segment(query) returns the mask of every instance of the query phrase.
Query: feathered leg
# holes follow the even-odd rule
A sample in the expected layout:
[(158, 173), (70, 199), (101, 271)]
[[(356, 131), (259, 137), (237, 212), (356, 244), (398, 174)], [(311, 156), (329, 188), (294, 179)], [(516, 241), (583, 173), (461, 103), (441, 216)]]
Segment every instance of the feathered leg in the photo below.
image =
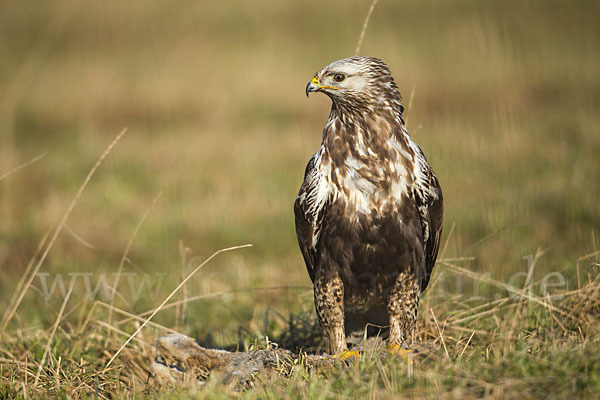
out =
[(323, 330), (329, 339), (329, 349), (332, 354), (336, 355), (347, 351), (347, 344), (345, 339), (344, 324), (344, 307), (343, 303), (344, 295), (344, 289), (343, 282), (337, 274), (332, 275), (318, 274), (314, 283), (314, 296), (316, 312), (321, 326)]
[(391, 291), (388, 301), (389, 324), (390, 324), (388, 347), (393, 348), (401, 348), (408, 349), (409, 340), (412, 336), (416, 323), (420, 289), (417, 281), (412, 271), (407, 271), (399, 274)]

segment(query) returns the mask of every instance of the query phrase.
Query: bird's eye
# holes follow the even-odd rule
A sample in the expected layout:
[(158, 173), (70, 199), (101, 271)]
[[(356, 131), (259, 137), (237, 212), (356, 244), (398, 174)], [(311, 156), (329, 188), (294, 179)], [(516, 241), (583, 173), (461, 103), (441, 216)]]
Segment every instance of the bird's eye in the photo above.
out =
[(345, 78), (346, 77), (342, 74), (335, 74), (333, 78), (334, 80), (334, 81), (338, 82), (342, 82)]

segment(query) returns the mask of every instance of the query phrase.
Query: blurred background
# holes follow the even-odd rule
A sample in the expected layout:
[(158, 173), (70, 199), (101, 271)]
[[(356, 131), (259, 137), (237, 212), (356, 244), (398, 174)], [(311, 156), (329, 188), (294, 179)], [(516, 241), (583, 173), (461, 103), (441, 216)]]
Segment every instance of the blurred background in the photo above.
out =
[[(242, 291), (189, 303), (184, 333), (201, 337), (217, 331), (215, 340), (223, 344), (236, 340), (241, 330), (255, 336), (264, 332), (262, 316), (273, 310), (285, 319), (289, 313), (312, 309), (311, 285), (296, 243), (292, 207), (307, 161), (318, 148), (331, 103), (325, 95), (304, 96), (304, 88), (316, 70), (334, 60), (353, 54), (370, 1), (137, 1), (99, 1), (74, 0), (19, 2), (2, 0), (0, 10), (0, 175), (42, 154), (42, 159), (0, 180), (0, 309), (5, 307), (43, 235), (57, 226), (91, 167), (109, 143), (126, 126), (128, 131), (90, 181), (40, 272), (49, 273), (49, 284), (58, 273), (90, 272), (93, 286), (102, 273), (111, 278), (145, 210), (151, 209), (131, 246), (123, 272), (148, 275), (158, 295), (134, 298), (123, 281), (114, 304), (137, 313), (157, 306), (196, 265), (218, 249), (251, 242), (254, 247), (223, 254), (204, 267), (188, 284), (186, 296), (269, 286), (306, 287), (281, 290)], [(527, 267), (526, 257), (540, 248), (548, 251), (537, 261), (536, 280), (553, 271), (564, 275), (570, 287), (576, 286), (575, 268), (578, 258), (600, 249), (600, 3), (596, 1), (379, 1), (371, 19), (360, 54), (382, 58), (389, 66), (403, 94), (408, 129), (436, 171), (444, 190), (446, 209), (443, 258), (472, 257), (461, 266), (504, 282)], [(53, 321), (63, 298), (57, 294), (47, 303), (42, 296), (41, 281), (36, 277), (14, 319), (15, 328), (37, 326)], [(446, 281), (440, 274), (439, 286), (465, 297), (474, 295), (469, 282)], [(75, 285), (73, 306), (86, 301), (82, 282)], [(173, 314), (165, 311), (157, 316), (157, 321), (173, 327)], [(582, 265), (582, 277), (594, 265)]]

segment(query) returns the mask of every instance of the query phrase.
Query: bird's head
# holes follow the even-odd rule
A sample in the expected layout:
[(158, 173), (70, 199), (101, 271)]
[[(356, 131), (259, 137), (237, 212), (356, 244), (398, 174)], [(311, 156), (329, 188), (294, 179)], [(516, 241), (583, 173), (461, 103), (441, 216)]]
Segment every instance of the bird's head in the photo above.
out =
[(306, 96), (311, 92), (322, 92), (329, 96), (336, 105), (351, 104), (355, 106), (367, 106), (388, 105), (393, 108), (400, 109), (400, 95), (396, 85), (387, 65), (379, 59), (371, 57), (350, 57), (333, 62), (318, 71), (306, 87)]

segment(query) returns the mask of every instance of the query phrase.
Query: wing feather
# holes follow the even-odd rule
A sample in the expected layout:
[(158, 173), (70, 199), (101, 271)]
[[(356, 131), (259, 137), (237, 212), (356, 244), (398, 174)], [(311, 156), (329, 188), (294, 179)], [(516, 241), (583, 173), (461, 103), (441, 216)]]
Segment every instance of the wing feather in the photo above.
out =
[(443, 217), (443, 194), (438, 180), (420, 147), (411, 140), (408, 142), (415, 153), (414, 164), (414, 170), (415, 182), (413, 192), (413, 196), (419, 213), (423, 235), (425, 258), (425, 270), (422, 276), (421, 283), (421, 291), (425, 290), (429, 282), (437, 258), (442, 231)]
[(310, 278), (314, 283), (317, 254), (317, 249), (321, 228), (326, 210), (328, 195), (327, 183), (324, 174), (320, 171), (318, 167), (320, 163), (320, 156), (318, 152), (309, 161), (306, 168), (304, 179), (294, 204), (295, 221), (297, 238)]

